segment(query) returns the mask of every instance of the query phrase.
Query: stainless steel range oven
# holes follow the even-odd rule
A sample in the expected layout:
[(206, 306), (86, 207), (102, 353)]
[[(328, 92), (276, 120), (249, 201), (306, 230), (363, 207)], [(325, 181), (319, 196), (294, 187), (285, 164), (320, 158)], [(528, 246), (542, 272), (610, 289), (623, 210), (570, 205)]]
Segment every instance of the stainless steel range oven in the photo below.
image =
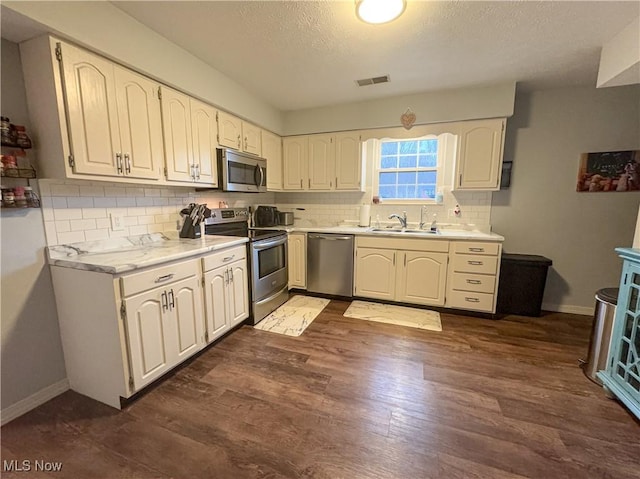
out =
[(250, 288), (251, 308), (250, 320), (252, 324), (256, 324), (288, 299), (288, 269), (287, 236), (286, 232), (277, 230), (253, 230), (248, 228), (248, 213), (247, 209), (231, 208), (212, 209), (211, 217), (205, 220), (205, 234), (231, 236), (243, 236), (249, 238), (248, 249), (248, 254), (250, 274)]

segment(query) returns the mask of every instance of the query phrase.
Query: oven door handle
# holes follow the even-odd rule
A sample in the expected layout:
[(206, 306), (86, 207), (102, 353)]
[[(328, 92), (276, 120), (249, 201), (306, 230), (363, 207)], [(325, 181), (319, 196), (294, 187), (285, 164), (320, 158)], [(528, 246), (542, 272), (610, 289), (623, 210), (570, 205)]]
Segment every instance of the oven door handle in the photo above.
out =
[(287, 241), (286, 235), (285, 237), (270, 241), (265, 241), (267, 240), (255, 242), (252, 244), (252, 248), (257, 251), (259, 251), (270, 248), (280, 245), (285, 244)]

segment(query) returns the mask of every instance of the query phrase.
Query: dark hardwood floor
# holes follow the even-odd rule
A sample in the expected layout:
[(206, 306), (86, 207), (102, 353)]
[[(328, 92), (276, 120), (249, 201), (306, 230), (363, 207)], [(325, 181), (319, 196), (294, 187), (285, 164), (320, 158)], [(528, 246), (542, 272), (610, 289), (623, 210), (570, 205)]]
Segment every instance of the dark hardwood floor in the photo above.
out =
[(342, 317), (348, 303), (334, 300), (300, 337), (289, 337), (242, 327), (188, 363), (120, 412), (70, 391), (1, 428), (2, 459), (62, 461), (60, 473), (5, 473), (1, 477), (112, 478), (391, 478), (498, 478), (616, 478), (640, 478), (640, 425), (618, 402), (606, 398), (602, 389), (587, 380), (576, 363), (587, 351), (591, 321), (583, 316), (549, 313), (540, 318), (510, 317), (497, 321), (442, 313), (443, 332), (433, 332)]

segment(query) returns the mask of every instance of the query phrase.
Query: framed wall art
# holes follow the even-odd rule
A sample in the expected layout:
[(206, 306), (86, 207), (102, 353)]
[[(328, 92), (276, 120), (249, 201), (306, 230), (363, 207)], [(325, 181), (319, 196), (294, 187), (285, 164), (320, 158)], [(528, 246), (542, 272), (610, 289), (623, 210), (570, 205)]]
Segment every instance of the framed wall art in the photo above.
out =
[(617, 192), (640, 191), (640, 150), (583, 153), (581, 156), (577, 182), (577, 192)]

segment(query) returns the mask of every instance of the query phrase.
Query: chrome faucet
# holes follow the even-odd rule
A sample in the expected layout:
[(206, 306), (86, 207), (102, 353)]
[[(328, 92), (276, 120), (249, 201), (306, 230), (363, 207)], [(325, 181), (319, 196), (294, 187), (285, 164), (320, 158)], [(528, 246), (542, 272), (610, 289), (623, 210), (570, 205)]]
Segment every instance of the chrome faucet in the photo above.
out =
[(407, 215), (406, 211), (404, 211), (402, 216), (401, 216), (397, 214), (392, 214), (387, 218), (391, 219), (395, 218), (399, 220), (402, 228), (405, 229), (407, 228)]

